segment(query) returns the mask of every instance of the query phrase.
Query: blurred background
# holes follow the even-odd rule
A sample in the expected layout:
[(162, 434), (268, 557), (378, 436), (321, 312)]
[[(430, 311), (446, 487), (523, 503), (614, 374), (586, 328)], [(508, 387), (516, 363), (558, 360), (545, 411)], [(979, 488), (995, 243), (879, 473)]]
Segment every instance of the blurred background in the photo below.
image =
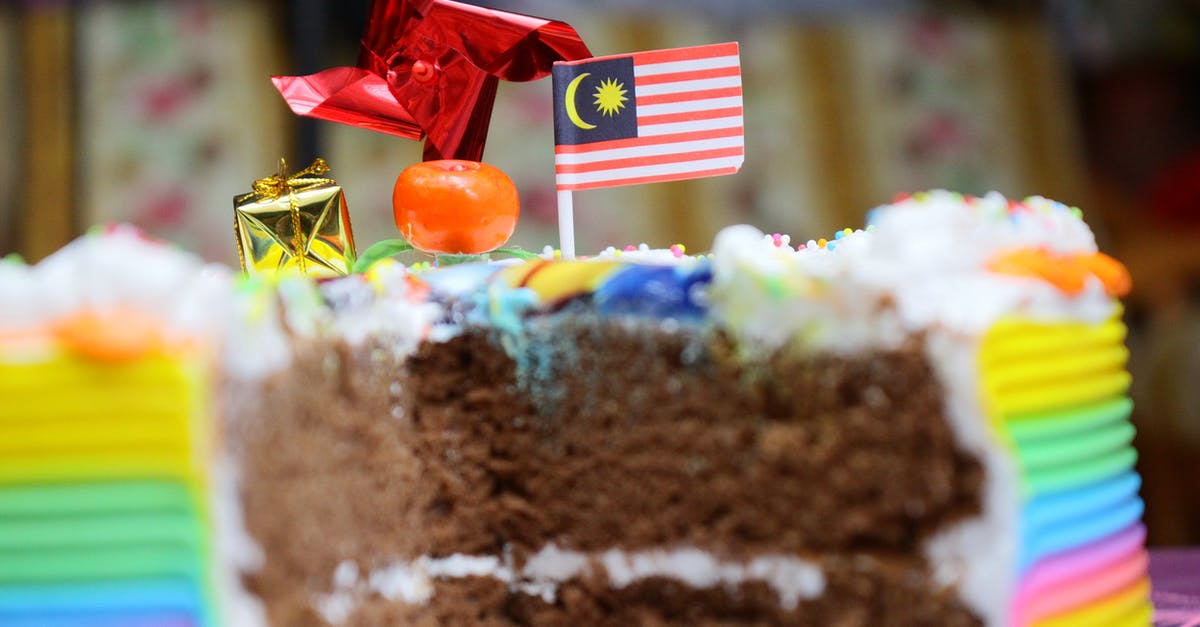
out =
[[(504, 0), (491, 5), (571, 22), (596, 55), (733, 40), (741, 42), (746, 106), (747, 157), (741, 174), (716, 179), (576, 193), (577, 246), (583, 252), (637, 243), (705, 250), (721, 225), (745, 221), (801, 239), (828, 237), (836, 228), (861, 225), (866, 211), (900, 192), (942, 187), (978, 194), (995, 189), (1015, 198), (1039, 193), (1082, 208), (1106, 249), (1129, 264), (1136, 286), (1127, 306), (1148, 525), (1153, 545), (1200, 543), (1200, 0), (1070, 0), (969, 2), (901, 0), (659, 0), (650, 8), (641, 0)], [(231, 198), (274, 170), (280, 157), (299, 167), (325, 156), (346, 191), (359, 248), (396, 235), (390, 208), (390, 190), (398, 172), (421, 157), (417, 142), (292, 116), (267, 79), (271, 74), (303, 74), (354, 63), (368, 0), (96, 0), (0, 4), (0, 256), (15, 252), (34, 262), (94, 224), (123, 220), (217, 261), (236, 266)], [(550, 83), (501, 84), (485, 157), (515, 179), (522, 195), (522, 219), (513, 243), (535, 249), (556, 241)]]

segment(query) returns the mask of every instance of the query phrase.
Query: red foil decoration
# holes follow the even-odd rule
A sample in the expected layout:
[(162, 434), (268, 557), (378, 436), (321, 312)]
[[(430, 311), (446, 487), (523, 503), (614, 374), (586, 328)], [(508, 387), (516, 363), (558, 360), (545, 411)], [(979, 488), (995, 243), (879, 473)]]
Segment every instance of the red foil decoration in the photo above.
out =
[(587, 58), (592, 56), (576, 31), (565, 23), (446, 0), (373, 0), (356, 67), (337, 67), (307, 76), (272, 78), (273, 83), (295, 113), (413, 139), (426, 138), (425, 160), (451, 158), (481, 161), (499, 79), (528, 82), (548, 76), (555, 61)]

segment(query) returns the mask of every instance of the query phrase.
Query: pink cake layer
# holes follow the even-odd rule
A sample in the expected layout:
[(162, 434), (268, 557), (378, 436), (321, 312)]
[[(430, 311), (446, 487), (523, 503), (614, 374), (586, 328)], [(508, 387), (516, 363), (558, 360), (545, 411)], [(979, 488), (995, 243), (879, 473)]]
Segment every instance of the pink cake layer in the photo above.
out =
[(1038, 563), (1023, 580), (1013, 607), (1013, 625), (1025, 625), (1076, 608), (1110, 594), (1130, 584), (1146, 571), (1148, 559), (1143, 547), (1146, 531), (1142, 524), (1136, 523), (1104, 539), (1064, 552)]

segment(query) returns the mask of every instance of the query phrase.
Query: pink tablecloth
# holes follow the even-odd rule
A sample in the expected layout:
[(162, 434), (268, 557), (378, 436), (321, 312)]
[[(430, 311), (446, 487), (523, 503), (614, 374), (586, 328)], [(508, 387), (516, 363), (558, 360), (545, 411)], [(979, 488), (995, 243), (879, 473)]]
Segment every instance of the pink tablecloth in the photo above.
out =
[(1150, 572), (1152, 588), (1152, 599), (1155, 609), (1154, 624), (1161, 627), (1200, 627), (1200, 547), (1186, 549), (1155, 549), (1150, 551)]

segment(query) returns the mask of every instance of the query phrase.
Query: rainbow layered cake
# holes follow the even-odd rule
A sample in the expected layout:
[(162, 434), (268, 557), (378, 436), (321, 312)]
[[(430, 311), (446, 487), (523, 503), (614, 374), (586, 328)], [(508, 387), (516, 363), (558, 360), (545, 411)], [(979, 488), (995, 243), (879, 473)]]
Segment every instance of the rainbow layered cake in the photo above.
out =
[[(26, 313), (5, 318), (3, 391), (19, 401), (0, 410), (6, 454), (0, 467), (0, 623), (63, 624), (102, 618), (286, 625), (1146, 625), (1151, 620), (1119, 296), (1130, 287), (1124, 267), (1101, 253), (1078, 211), (1042, 198), (968, 197), (941, 191), (914, 195), (872, 211), (867, 228), (804, 242), (738, 225), (721, 231), (707, 255), (672, 249), (612, 248), (585, 260), (538, 259), (427, 268), (383, 260), (362, 274), (318, 282), (296, 275), (257, 276), (232, 285), (176, 253), (110, 234), (91, 236), (37, 267), (5, 266), (0, 281), (4, 294), (36, 294)], [(153, 334), (105, 335), (110, 324), (77, 317), (117, 285), (126, 290), (121, 312), (138, 311)], [(206, 405), (220, 410), (222, 441), (207, 458)], [(152, 276), (100, 284), (91, 277)], [(220, 357), (210, 375), (197, 357)], [(191, 268), (168, 281), (167, 266)]]
[(0, 319), (0, 537), (0, 624), (8, 626), (216, 626), (212, 571), (213, 530), (209, 506), (212, 380), (207, 365), (215, 338), (198, 302), (223, 285), (207, 277), (195, 261), (144, 241), (128, 230), (88, 236), (32, 269), (16, 261), (0, 262), (0, 290), (5, 304)]

